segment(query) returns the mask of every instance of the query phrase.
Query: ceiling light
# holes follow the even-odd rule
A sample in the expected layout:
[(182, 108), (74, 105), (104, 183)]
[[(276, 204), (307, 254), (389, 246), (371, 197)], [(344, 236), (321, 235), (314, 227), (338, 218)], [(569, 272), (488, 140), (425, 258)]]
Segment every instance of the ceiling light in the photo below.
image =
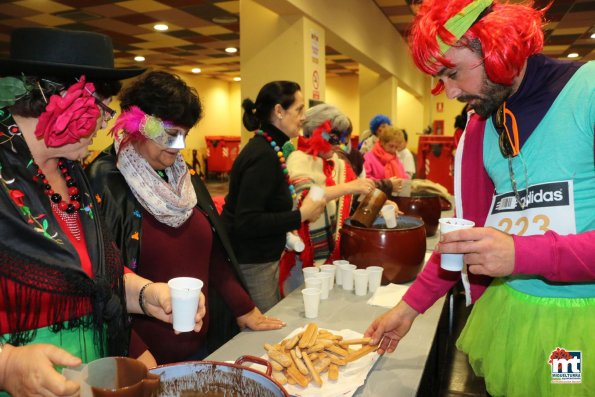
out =
[(145, 61), (145, 57), (143, 56), (142, 56), (138, 55), (140, 56), (136, 56), (135, 55), (134, 60), (138, 62), (142, 62)]
[(238, 18), (234, 16), (224, 16), (222, 17), (216, 17), (212, 18), (212, 22), (219, 24), (232, 24), (238, 22)]
[(235, 82), (241, 81), (241, 77), (235, 77), (234, 76), (233, 81), (237, 81)]
[(229, 48), (225, 48), (225, 52), (232, 54), (230, 53), (235, 53), (239, 50), (237, 48), (233, 47), (227, 47)]
[(201, 73), (201, 68), (192, 68), (192, 73), (196, 74)]
[(155, 30), (160, 31), (167, 31), (169, 29), (168, 25), (164, 24), (155, 24), (154, 27)]
[(575, 52), (571, 53), (570, 53), (566, 56), (569, 58), (575, 58), (579, 57), (579, 54)]
[(590, 37), (593, 39), (595, 39), (595, 33), (593, 33), (593, 35), (592, 33)]

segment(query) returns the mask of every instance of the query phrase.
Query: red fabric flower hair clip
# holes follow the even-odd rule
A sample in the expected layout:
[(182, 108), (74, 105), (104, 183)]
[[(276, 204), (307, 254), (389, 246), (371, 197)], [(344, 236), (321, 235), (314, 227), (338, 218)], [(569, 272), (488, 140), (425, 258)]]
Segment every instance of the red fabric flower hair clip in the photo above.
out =
[(85, 76), (81, 76), (78, 82), (69, 87), (63, 96), (58, 94), (52, 95), (46, 108), (39, 118), (35, 133), (38, 138), (43, 137), (45, 144), (49, 147), (59, 147), (68, 144), (76, 143), (81, 139), (89, 136), (94, 133), (97, 127), (97, 122), (100, 112), (93, 96), (95, 89), (93, 83), (86, 83)]

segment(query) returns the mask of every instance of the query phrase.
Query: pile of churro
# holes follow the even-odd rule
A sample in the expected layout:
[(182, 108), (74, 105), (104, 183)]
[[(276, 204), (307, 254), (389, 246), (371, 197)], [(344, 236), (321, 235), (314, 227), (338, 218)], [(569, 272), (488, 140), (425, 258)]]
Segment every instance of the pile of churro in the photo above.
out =
[[(308, 387), (311, 382), (319, 387), (323, 385), (321, 374), (328, 372), (327, 377), (329, 381), (337, 381), (339, 377), (339, 367), (344, 366), (356, 360), (377, 349), (378, 345), (369, 345), (371, 338), (343, 339), (341, 335), (336, 335), (325, 329), (319, 329), (315, 323), (309, 323), (303, 331), (276, 344), (265, 344), (264, 346), (273, 370), (272, 377), (282, 385), (287, 384), (297, 385), (304, 388)], [(360, 349), (353, 349), (352, 345), (361, 345)]]

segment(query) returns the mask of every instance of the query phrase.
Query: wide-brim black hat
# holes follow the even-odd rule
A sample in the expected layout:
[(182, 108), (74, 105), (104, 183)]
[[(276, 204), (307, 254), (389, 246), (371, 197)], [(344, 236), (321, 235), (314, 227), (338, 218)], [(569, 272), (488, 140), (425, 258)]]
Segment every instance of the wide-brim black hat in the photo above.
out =
[(145, 69), (135, 68), (115, 68), (112, 42), (110, 37), (99, 33), (40, 27), (32, 27), (30, 28), (17, 28), (11, 32), (10, 53), (10, 58), (0, 59), (0, 75), (30, 74), (48, 76), (56, 76), (85, 75), (88, 79), (111, 80), (120, 80), (129, 78), (143, 73)]

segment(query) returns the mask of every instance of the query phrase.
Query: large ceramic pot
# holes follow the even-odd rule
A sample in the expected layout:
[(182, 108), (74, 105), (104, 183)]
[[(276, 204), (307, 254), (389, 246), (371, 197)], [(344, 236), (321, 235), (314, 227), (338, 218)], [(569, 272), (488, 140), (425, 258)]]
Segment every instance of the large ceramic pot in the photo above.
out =
[[(186, 362), (159, 366), (150, 370), (150, 373), (160, 375), (160, 386), (156, 396), (165, 397), (225, 396), (244, 397), (290, 397), (282, 386), (271, 377), (272, 368), (266, 360), (251, 356), (242, 356), (234, 363), (229, 363), (209, 361), (202, 361)], [(266, 374), (251, 368), (243, 366), (244, 362), (258, 363), (266, 367)]]
[(393, 198), (402, 212), (407, 215), (419, 217), (423, 220), (425, 225), (426, 235), (428, 237), (434, 236), (437, 230), (440, 217), (441, 217), (442, 204), (439, 195), (428, 193), (414, 193), (409, 197), (395, 197)]
[(409, 216), (400, 216), (397, 223), (397, 227), (393, 229), (387, 229), (382, 219), (378, 218), (370, 229), (352, 225), (348, 218), (340, 231), (341, 235), (340, 249), (341, 257), (360, 268), (375, 265), (384, 267), (382, 283), (403, 283), (413, 280), (422, 268), (426, 249), (426, 238), (423, 220)]

